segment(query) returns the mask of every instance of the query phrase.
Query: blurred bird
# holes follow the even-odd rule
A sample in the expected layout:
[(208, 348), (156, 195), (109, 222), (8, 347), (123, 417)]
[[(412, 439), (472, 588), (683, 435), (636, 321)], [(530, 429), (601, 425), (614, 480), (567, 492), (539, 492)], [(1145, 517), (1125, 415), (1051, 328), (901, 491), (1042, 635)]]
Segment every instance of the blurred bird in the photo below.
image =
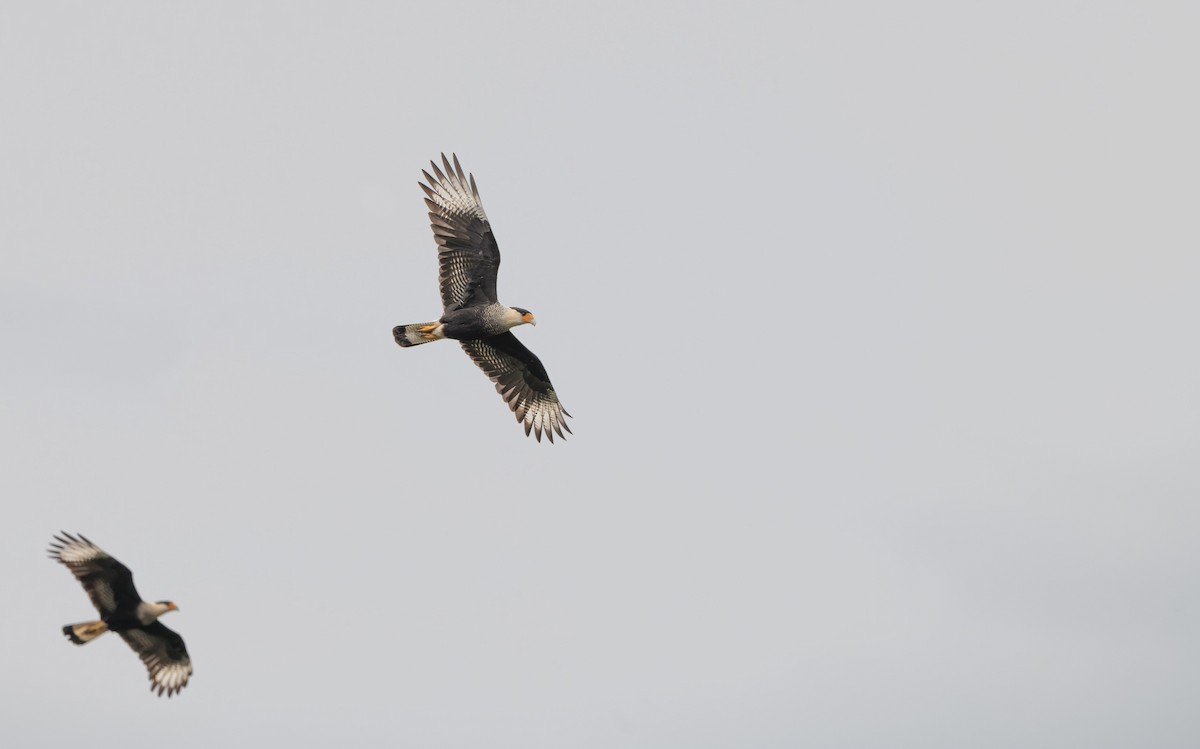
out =
[(62, 537), (55, 536), (49, 550), (50, 557), (67, 566), (83, 586), (102, 619), (64, 626), (62, 633), (75, 644), (82, 645), (109, 631), (117, 632), (139, 656), (148, 670), (152, 691), (171, 696), (186, 686), (193, 669), (182, 638), (159, 622), (158, 618), (167, 612), (179, 610), (172, 601), (143, 601), (135, 588), (130, 570), (80, 534), (76, 537), (63, 532)]

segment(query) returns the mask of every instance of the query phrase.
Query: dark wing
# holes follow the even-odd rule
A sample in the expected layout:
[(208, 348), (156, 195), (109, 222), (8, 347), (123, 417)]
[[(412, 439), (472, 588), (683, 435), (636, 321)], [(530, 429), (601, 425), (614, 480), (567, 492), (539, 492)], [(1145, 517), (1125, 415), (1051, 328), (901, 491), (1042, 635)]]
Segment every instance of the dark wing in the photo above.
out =
[(81, 534), (77, 537), (63, 531), (62, 536), (55, 536), (49, 551), (50, 557), (66, 565), (83, 586), (93, 604), (102, 616), (108, 616), (117, 610), (135, 607), (141, 600), (134, 585), (131, 571), (117, 560), (106, 553)]
[(498, 391), (523, 425), (527, 436), (533, 430), (539, 442), (544, 431), (552, 443), (555, 433), (565, 439), (564, 430), (571, 432), (564, 419), (569, 413), (563, 408), (539, 359), (510, 332), (486, 338), (460, 341), (463, 349), (495, 384)]
[(122, 631), (118, 633), (137, 654), (147, 667), (151, 684), (151, 691), (156, 691), (160, 697), (165, 692), (169, 697), (178, 692), (186, 685), (193, 669), (182, 638), (178, 634), (157, 621), (144, 627)]
[(500, 258), (498, 246), (483, 208), (473, 176), (467, 177), (454, 154), (453, 167), (442, 153), (444, 171), (431, 161), (435, 175), (422, 171), (428, 184), (419, 183), (427, 196), (426, 200), (435, 240), (439, 247), (439, 274), (441, 297), (446, 311), (497, 302), (496, 281)]

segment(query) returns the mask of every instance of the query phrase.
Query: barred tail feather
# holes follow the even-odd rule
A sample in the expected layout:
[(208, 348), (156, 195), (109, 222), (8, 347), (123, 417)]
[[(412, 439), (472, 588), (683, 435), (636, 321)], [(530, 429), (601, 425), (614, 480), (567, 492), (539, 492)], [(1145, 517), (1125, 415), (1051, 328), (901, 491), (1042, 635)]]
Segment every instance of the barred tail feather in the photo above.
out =
[(86, 643), (108, 631), (107, 625), (102, 621), (99, 620), (63, 626), (63, 632), (65, 636), (78, 646)]
[(393, 330), (394, 337), (398, 345), (402, 347), (409, 347), (426, 343), (444, 338), (439, 321), (397, 326)]

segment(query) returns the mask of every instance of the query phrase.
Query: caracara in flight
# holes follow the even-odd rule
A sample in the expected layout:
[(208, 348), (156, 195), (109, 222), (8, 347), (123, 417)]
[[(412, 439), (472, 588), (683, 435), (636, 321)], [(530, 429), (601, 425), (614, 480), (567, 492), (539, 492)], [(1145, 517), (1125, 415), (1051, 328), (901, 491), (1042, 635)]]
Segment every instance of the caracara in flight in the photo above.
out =
[(148, 602), (141, 599), (135, 588), (130, 570), (80, 534), (78, 538), (64, 532), (62, 538), (56, 535), (49, 551), (50, 557), (67, 566), (83, 586), (101, 616), (99, 620), (63, 626), (63, 633), (75, 644), (82, 645), (108, 631), (116, 632), (136, 652), (148, 669), (152, 691), (170, 696), (180, 691), (187, 683), (193, 669), (182, 638), (159, 622), (158, 618), (167, 612), (177, 610), (177, 605), (169, 601)]
[(571, 431), (564, 420), (566, 413), (539, 359), (514, 336), (510, 329), (523, 324), (536, 324), (533, 314), (523, 308), (506, 306), (498, 302), (496, 283), (501, 253), (482, 205), (473, 175), (466, 176), (455, 154), (452, 165), (442, 154), (444, 171), (431, 161), (434, 174), (423, 172), (427, 184), (419, 183), (427, 197), (431, 226), (439, 251), (439, 278), (444, 313), (438, 321), (397, 326), (393, 331), (396, 342), (404, 348), (446, 338), (458, 340), (463, 349), (489, 378), (529, 434), (532, 430), (539, 442), (544, 432), (552, 443), (556, 432), (562, 438)]

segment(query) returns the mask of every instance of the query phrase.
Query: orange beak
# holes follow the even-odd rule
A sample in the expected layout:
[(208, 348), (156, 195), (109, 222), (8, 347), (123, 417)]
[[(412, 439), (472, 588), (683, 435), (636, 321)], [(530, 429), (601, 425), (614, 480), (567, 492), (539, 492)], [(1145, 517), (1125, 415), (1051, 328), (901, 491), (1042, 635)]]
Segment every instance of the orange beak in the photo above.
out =
[(525, 313), (521, 318), (523, 322), (536, 326), (536, 321), (532, 313)]

